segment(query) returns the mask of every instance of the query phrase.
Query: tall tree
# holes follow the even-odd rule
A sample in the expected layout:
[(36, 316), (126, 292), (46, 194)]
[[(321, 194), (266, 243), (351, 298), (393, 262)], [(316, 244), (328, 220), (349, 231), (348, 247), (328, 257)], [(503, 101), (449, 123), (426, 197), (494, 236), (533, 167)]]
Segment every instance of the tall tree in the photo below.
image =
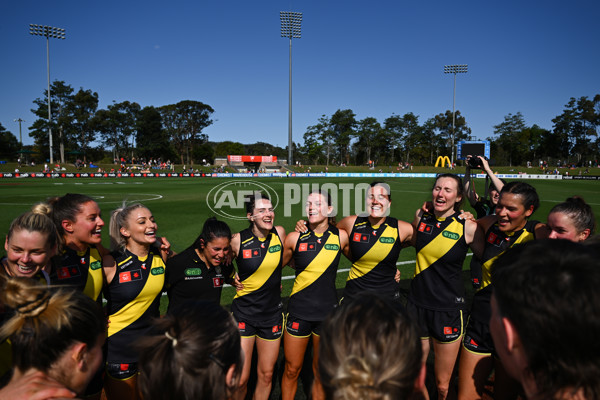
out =
[[(51, 86), (51, 99), (52, 119), (51, 123), (53, 139), (53, 144), (58, 146), (60, 157), (60, 162), (64, 164), (65, 144), (68, 144), (73, 133), (71, 124), (73, 119), (69, 111), (68, 105), (73, 101), (73, 88), (63, 81), (55, 80)], [(33, 138), (36, 147), (41, 150), (44, 157), (49, 156), (48, 117), (47, 92), (44, 90), (44, 96), (36, 99), (32, 102), (38, 107), (31, 110), (38, 118), (31, 126), (29, 136)]]
[(443, 150), (450, 155), (452, 152), (452, 137), (454, 131), (454, 147), (459, 140), (467, 140), (471, 138), (471, 130), (467, 125), (465, 117), (461, 115), (460, 111), (456, 110), (454, 117), (454, 129), (453, 126), (453, 116), (452, 111), (448, 110), (444, 113), (441, 113), (435, 116), (434, 119), (435, 127), (446, 140), (446, 145)]
[(159, 108), (162, 118), (164, 127), (169, 134), (172, 141), (180, 156), (181, 163), (184, 164), (184, 156), (187, 163), (190, 164), (190, 153), (194, 144), (201, 144), (207, 141), (209, 138), (201, 133), (203, 129), (214, 123), (210, 117), (214, 111), (210, 106), (198, 101), (185, 100), (173, 105), (167, 105)]
[[(383, 143), (382, 136), (382, 128), (378, 121), (372, 117), (367, 117), (358, 122), (358, 128), (356, 133), (357, 139), (357, 148), (365, 153), (366, 159), (365, 161), (379, 161), (379, 153), (373, 155), (372, 152), (373, 148), (380, 147)], [(359, 160), (357, 160), (357, 164), (359, 164)]]
[(5, 129), (3, 125), (0, 122), (0, 157), (11, 160), (15, 158), (16, 153), (19, 149), (20, 145), (15, 135), (11, 132)]
[(395, 153), (399, 151), (404, 141), (405, 137), (405, 127), (403, 119), (400, 115), (393, 115), (385, 119), (383, 129), (386, 130), (390, 141), (390, 145), (392, 149), (391, 154), (391, 163), (394, 163), (394, 157)]
[(85, 163), (87, 159), (86, 151), (91, 143), (96, 139), (93, 120), (99, 103), (98, 94), (95, 92), (81, 88), (73, 97), (73, 101), (66, 106), (68, 111), (73, 117), (72, 125), (74, 129), (74, 141), (79, 148), (83, 153)]
[(504, 117), (504, 122), (494, 126), (494, 134), (498, 136), (497, 141), (504, 153), (510, 166), (515, 162), (518, 166), (525, 158), (524, 150), (526, 150), (525, 142), (523, 133), (526, 128), (524, 117), (519, 111), (514, 115), (510, 113)]
[(309, 126), (304, 134), (304, 141), (303, 152), (307, 159), (314, 164), (319, 164), (325, 153), (326, 157), (326, 165), (329, 165), (331, 150), (331, 138), (330, 120), (326, 115), (323, 115), (319, 118), (319, 122), (315, 125)]
[(565, 106), (563, 113), (552, 120), (554, 124), (554, 132), (559, 138), (564, 147), (560, 149), (564, 158), (573, 153), (577, 158), (577, 162), (581, 162), (585, 158), (590, 157), (594, 151), (594, 138), (598, 136), (597, 128), (598, 126), (598, 116), (596, 113), (597, 104), (600, 103), (598, 96), (591, 100), (584, 96), (578, 99), (572, 97)]
[(331, 135), (334, 143), (338, 150), (339, 157), (341, 162), (349, 163), (350, 154), (349, 153), (351, 140), (356, 134), (355, 130), (357, 125), (353, 111), (349, 109), (343, 110), (338, 109), (332, 116), (330, 120)]
[(405, 162), (409, 162), (411, 154), (411, 150), (414, 149), (419, 141), (419, 137), (422, 133), (422, 129), (418, 121), (419, 117), (411, 113), (407, 113), (402, 116), (402, 125), (405, 133), (403, 145), (403, 149), (405, 156)]
[(169, 160), (177, 156), (172, 146), (167, 133), (162, 126), (161, 114), (155, 107), (149, 106), (140, 110), (136, 123), (136, 139), (137, 151), (140, 156), (149, 159), (153, 158), (157, 159), (160, 158), (164, 161)]
[(140, 112), (140, 105), (134, 102), (125, 101), (120, 103), (114, 103), (108, 106), (106, 110), (102, 109), (97, 111), (94, 120), (94, 127), (100, 132), (103, 144), (113, 148), (113, 158), (120, 158), (120, 152), (126, 152), (131, 147), (130, 144), (137, 127), (136, 122), (138, 113)]

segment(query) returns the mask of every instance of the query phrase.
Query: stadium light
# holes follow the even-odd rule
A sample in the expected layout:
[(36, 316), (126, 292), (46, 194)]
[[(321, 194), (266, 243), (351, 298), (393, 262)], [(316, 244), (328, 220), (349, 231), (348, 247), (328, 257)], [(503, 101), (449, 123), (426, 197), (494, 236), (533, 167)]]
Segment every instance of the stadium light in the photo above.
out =
[(44, 25), (30, 24), (30, 34), (33, 35), (42, 36), (46, 37), (47, 47), (47, 72), (48, 86), (47, 93), (48, 99), (48, 122), (49, 140), (50, 160), (50, 164), (53, 164), (53, 143), (51, 123), (51, 105), (50, 82), (50, 73), (49, 50), (49, 38), (65, 40), (65, 31), (64, 29)]
[(456, 75), (460, 73), (467, 73), (468, 65), (466, 64), (456, 64), (452, 65), (444, 65), (444, 74), (454, 74), (454, 79), (453, 102), (453, 120), (451, 140), (451, 161), (452, 167), (454, 163), (455, 145), (454, 147), (455, 139), (455, 103), (456, 81)]
[(22, 122), (25, 122), (25, 120), (18, 118), (19, 119), (14, 119), (14, 122), (18, 122), (19, 124), (19, 140), (22, 147), (22, 141), (21, 126)]
[(292, 144), (293, 146), (292, 137), (292, 38), (301, 38), (301, 32), (302, 12), (280, 12), (281, 28), (281, 37), (289, 38), (289, 107), (288, 130), (288, 165), (292, 165)]

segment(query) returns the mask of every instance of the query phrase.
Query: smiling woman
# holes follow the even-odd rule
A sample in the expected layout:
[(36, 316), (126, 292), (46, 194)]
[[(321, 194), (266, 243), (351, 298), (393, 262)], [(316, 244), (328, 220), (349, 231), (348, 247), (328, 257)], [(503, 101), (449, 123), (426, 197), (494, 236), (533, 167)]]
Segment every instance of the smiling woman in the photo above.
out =
[(109, 318), (106, 374), (105, 385), (107, 399), (134, 399), (139, 398), (137, 386), (137, 367), (138, 355), (132, 345), (141, 336), (149, 332), (151, 319), (159, 316), (160, 295), (164, 286), (165, 264), (160, 252), (152, 245), (156, 240), (156, 232), (158, 227), (150, 210), (139, 202), (113, 211), (110, 223), (110, 232), (115, 265), (103, 267), (106, 282), (105, 293)]
[(2, 266), (0, 273), (12, 277), (24, 277), (31, 278), (39, 275), (41, 280), (49, 282), (48, 272), (50, 265), (50, 261), (56, 252), (58, 243), (58, 233), (51, 219), (43, 213), (31, 211), (23, 214), (12, 222), (5, 242), (6, 257), (1, 260)]
[(230, 250), (231, 232), (229, 226), (224, 222), (213, 217), (206, 220), (199, 236), (189, 248), (168, 260), (166, 277), (169, 302), (168, 313), (187, 300), (210, 300), (218, 305), (220, 301), (222, 288), (225, 283), (233, 284), (234, 271), (232, 263), (227, 261)]

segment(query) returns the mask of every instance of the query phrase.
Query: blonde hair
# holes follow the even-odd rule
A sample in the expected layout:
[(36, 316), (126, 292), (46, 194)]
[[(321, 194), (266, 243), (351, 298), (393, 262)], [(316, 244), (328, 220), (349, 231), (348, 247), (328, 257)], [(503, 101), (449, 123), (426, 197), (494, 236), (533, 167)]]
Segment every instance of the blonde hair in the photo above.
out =
[(319, 374), (327, 399), (346, 400), (372, 399), (391, 400), (408, 398), (412, 392), (422, 364), (422, 352), (420, 340), (415, 327), (406, 312), (401, 307), (382, 297), (371, 293), (364, 293), (361, 298), (343, 304), (328, 317), (323, 324), (319, 353)]
[(25, 230), (31, 232), (38, 232), (47, 235), (47, 244), (51, 249), (59, 244), (59, 235), (55, 224), (49, 216), (50, 208), (43, 204), (37, 204), (29, 211), (22, 214), (13, 220), (9, 228), (7, 236), (7, 240), (9, 242), (14, 232)]
[(70, 289), (44, 286), (32, 279), (15, 277), (0, 279), (0, 302), (14, 311), (14, 315), (0, 327), (0, 340), (11, 338), (13, 365), (23, 371), (33, 368), (46, 373), (73, 343), (81, 342), (93, 347), (106, 326), (105, 318), (99, 305), (81, 292)]
[(134, 203), (128, 206), (124, 204), (112, 212), (109, 225), (110, 245), (111, 251), (121, 251), (125, 249), (128, 240), (121, 234), (120, 229), (123, 227), (128, 228), (127, 223), (127, 219), (130, 213), (136, 209), (143, 208), (148, 208), (140, 203)]

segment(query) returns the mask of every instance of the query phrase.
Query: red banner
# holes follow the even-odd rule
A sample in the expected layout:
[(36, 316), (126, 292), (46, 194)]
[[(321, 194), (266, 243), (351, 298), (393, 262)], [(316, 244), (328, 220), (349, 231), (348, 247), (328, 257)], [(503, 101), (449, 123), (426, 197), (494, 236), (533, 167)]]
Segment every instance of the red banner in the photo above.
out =
[(275, 156), (250, 156), (232, 155), (228, 155), (228, 161), (231, 162), (277, 162), (277, 157)]

